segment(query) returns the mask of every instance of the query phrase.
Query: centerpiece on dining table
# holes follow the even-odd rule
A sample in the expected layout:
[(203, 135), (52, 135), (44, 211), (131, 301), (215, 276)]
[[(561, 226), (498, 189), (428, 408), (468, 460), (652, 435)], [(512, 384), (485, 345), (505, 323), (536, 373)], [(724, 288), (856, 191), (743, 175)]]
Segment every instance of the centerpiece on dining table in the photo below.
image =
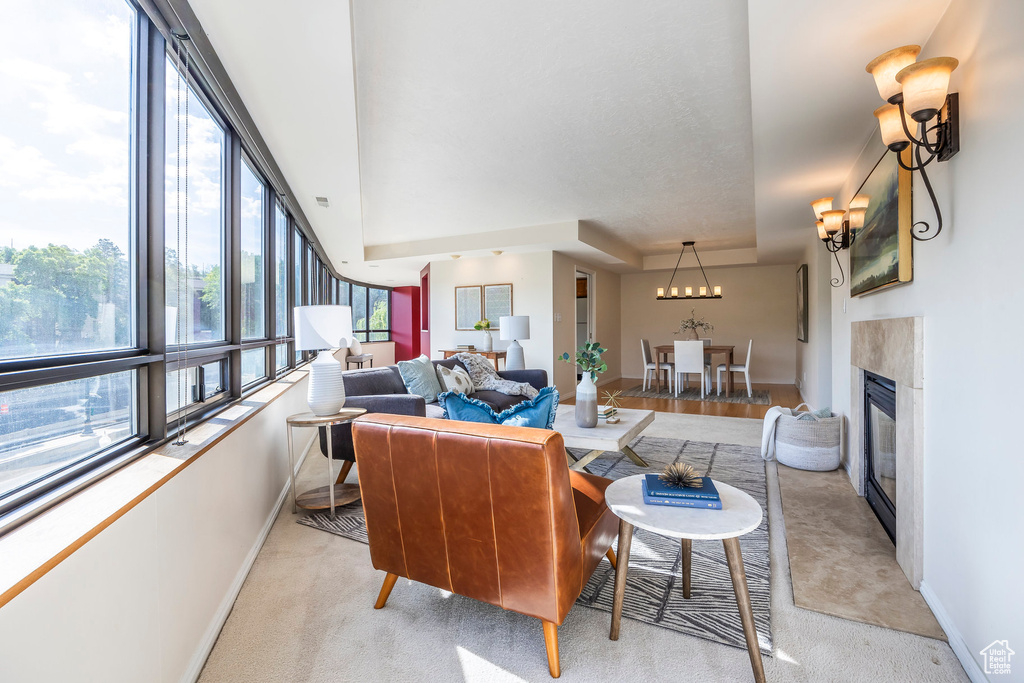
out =
[(697, 340), (702, 336), (698, 333), (698, 329), (702, 331), (705, 336), (714, 330), (713, 325), (705, 320), (703, 316), (698, 319), (695, 314), (695, 309), (691, 309), (691, 317), (680, 321), (679, 328), (672, 334), (682, 335), (685, 340)]

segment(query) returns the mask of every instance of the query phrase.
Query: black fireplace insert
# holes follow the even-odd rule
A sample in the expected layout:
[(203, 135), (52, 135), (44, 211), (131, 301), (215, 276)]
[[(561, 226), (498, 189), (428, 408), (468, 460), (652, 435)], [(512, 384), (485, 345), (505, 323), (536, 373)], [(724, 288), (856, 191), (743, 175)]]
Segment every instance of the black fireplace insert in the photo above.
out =
[(865, 485), (865, 496), (889, 537), (895, 545), (897, 500), (896, 485), (896, 382), (865, 371), (864, 412), (864, 455), (866, 464)]

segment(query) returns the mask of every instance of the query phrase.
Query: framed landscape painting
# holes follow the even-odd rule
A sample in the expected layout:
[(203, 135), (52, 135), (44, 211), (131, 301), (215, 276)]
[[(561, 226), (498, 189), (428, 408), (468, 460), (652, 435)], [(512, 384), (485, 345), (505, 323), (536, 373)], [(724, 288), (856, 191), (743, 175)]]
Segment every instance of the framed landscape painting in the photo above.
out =
[[(895, 153), (886, 151), (857, 191), (857, 197), (867, 201), (863, 227), (852, 231), (853, 242), (850, 247), (850, 284), (852, 297), (911, 281), (913, 274), (911, 225), (911, 173), (899, 166)], [(907, 154), (903, 162), (910, 162)]]
[(802, 264), (797, 271), (797, 341), (808, 343), (808, 273), (807, 264)]

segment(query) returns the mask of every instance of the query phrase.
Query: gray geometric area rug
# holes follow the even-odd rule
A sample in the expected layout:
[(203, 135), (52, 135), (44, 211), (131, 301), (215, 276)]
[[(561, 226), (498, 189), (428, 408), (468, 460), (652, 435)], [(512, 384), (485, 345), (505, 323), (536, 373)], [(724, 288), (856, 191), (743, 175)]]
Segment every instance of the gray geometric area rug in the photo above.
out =
[[(681, 542), (636, 527), (632, 543), (623, 610), (624, 617), (742, 649), (747, 648), (722, 542), (715, 540), (697, 540), (692, 542), (691, 597), (688, 601), (681, 596)], [(637, 466), (622, 453), (606, 452), (587, 466), (592, 473), (612, 479), (643, 473), (659, 472), (670, 463), (685, 462), (704, 474), (737, 487), (751, 495), (762, 507), (764, 515), (758, 528), (739, 539), (760, 648), (763, 654), (771, 655), (770, 576), (765, 470), (758, 448), (752, 447), (641, 436), (631, 446), (651, 467), (647, 469)], [(298, 523), (368, 544), (361, 501), (337, 508), (334, 521), (326, 510), (299, 518)], [(607, 561), (602, 561), (583, 590), (576, 604), (611, 613), (615, 573)], [(588, 451), (572, 449), (578, 458)]]
[(751, 398), (747, 396), (744, 386), (738, 384), (730, 396), (718, 395), (713, 391), (708, 393), (701, 399), (699, 385), (695, 388), (691, 386), (686, 389), (681, 390), (677, 396), (663, 385), (659, 392), (652, 383), (652, 389), (644, 390), (642, 384), (623, 391), (621, 397), (656, 398), (695, 401), (707, 401), (711, 402), (758, 405), (770, 405), (770, 391), (764, 390), (753, 390)]

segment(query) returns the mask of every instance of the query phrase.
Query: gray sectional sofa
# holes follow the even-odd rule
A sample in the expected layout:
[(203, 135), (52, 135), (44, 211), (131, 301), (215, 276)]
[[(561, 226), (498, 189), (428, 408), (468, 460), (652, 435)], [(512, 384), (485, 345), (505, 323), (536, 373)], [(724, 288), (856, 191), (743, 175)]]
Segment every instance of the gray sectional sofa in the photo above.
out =
[[(408, 393), (397, 366), (382, 367), (347, 371), (343, 374), (346, 397), (346, 407), (365, 408), (368, 412), (442, 418), (444, 412), (437, 402), (428, 404), (423, 397)], [(332, 428), (333, 457), (337, 459), (355, 461), (350, 425), (337, 425)], [(527, 382), (538, 390), (548, 385), (547, 371), (540, 369), (525, 369), (527, 370), (498, 371), (502, 378), (518, 382)], [(483, 401), (499, 412), (524, 400), (523, 396), (509, 396), (496, 391), (476, 391), (469, 397)], [(458, 366), (465, 368), (456, 358), (431, 361), (436, 366), (441, 365), (451, 368)], [(327, 453), (326, 428), (320, 428), (320, 451)]]

